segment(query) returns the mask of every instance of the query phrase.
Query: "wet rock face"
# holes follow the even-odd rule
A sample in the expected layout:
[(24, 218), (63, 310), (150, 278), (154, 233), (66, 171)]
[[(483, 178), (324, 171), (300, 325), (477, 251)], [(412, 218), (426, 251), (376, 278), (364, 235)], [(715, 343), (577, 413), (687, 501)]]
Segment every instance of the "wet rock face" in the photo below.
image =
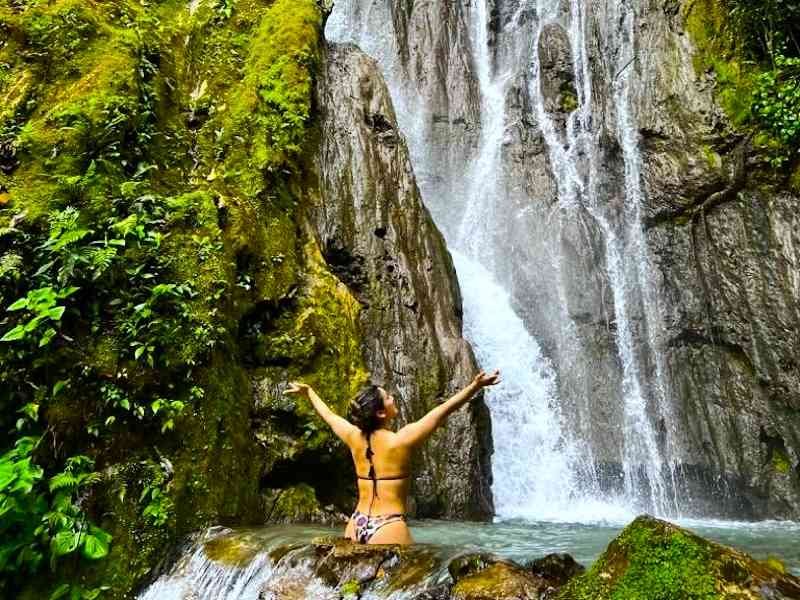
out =
[(766, 160), (734, 126), (714, 99), (713, 71), (695, 70), (692, 61), (702, 60), (688, 27), (689, 19), (702, 20), (708, 3), (687, 4), (678, 12), (666, 10), (651, 1), (643, 12), (641, 27), (647, 28), (652, 59), (637, 65), (638, 86), (634, 105), (640, 129), (647, 200), (645, 223), (652, 259), (658, 273), (657, 285), (664, 330), (661, 336), (670, 375), (680, 462), (684, 464), (686, 493), (702, 500), (701, 512), (714, 512), (714, 504), (722, 505), (729, 516), (795, 518), (800, 514), (800, 371), (797, 357), (800, 350), (800, 216), (800, 198), (764, 165)]
[[(275, 555), (279, 562), (293, 552), (290, 560), (299, 563), (305, 561), (310, 565), (308, 572), (331, 589), (337, 590), (344, 596), (366, 594), (390, 595), (395, 591), (401, 591), (414, 600), (543, 600), (554, 597), (555, 593), (572, 576), (566, 576), (569, 568), (559, 570), (552, 566), (547, 574), (539, 575), (513, 562), (486, 553), (461, 555), (447, 562), (439, 550), (431, 546), (358, 545), (340, 538), (321, 538), (304, 550), (288, 549)], [(561, 555), (560, 562), (577, 564), (567, 555)], [(440, 573), (446, 569), (450, 576), (443, 582)]]
[[(348, 287), (361, 304), (360, 323), (364, 340), (366, 365), (376, 383), (387, 386), (398, 399), (400, 425), (418, 419), (439, 401), (467, 383), (477, 369), (470, 347), (461, 336), (461, 301), (452, 263), (443, 240), (422, 203), (406, 149), (386, 87), (373, 60), (354, 47), (329, 45), (317, 86), (321, 140), (314, 164), (319, 189), (307, 213), (328, 265)], [(421, 451), (414, 468), (412, 496), (417, 515), (484, 519), (491, 514), (489, 417), (483, 402), (478, 400), (452, 416), (443, 431), (436, 434)]]
[(569, 37), (560, 25), (552, 23), (545, 26), (539, 41), (539, 49), (542, 73), (540, 80), (541, 92), (545, 102), (545, 110), (555, 114), (561, 128), (565, 127), (565, 121), (568, 114), (577, 107), (577, 93), (575, 89), (573, 67)]
[(586, 573), (572, 580), (557, 596), (561, 600), (628, 598), (648, 599), (669, 598), (676, 600), (730, 598), (800, 599), (800, 579), (784, 573), (778, 566), (758, 561), (736, 550), (711, 542), (669, 523), (645, 516), (637, 519), (609, 544), (605, 552)]

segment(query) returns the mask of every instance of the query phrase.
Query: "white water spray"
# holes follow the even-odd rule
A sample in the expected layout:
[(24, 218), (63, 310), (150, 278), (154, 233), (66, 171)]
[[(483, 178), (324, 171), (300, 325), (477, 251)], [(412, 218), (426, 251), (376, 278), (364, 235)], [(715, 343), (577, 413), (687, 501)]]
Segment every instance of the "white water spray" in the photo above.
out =
[[(453, 198), (437, 181), (460, 179), (465, 193), (461, 220), (436, 218), (454, 254), (464, 301), (466, 334), (483, 366), (506, 370), (504, 387), (488, 394), (494, 434), (494, 494), (499, 517), (568, 520), (618, 519), (621, 514), (645, 509), (662, 515), (677, 515), (669, 466), (662, 453), (670, 450), (668, 434), (665, 446), (655, 430), (655, 418), (671, 423), (666, 408), (666, 386), (655, 337), (657, 312), (649, 306), (654, 299), (640, 210), (643, 197), (636, 132), (629, 105), (633, 71), (622, 68), (633, 56), (633, 9), (625, 4), (608, 12), (610, 42), (621, 74), (612, 87), (616, 106), (616, 134), (623, 151), (625, 183), (623, 209), (619, 212), (599, 191), (602, 162), (587, 42), (586, 0), (571, 0), (566, 12), (560, 0), (530, 0), (519, 5), (515, 15), (502, 24), (503, 48), (491, 48), (489, 0), (476, 0), (467, 16), (474, 74), (480, 94), (480, 133), (475, 150), (447, 166), (451, 172), (419, 182), (423, 197), (435, 218), (452, 210)], [(576, 436), (591, 429), (592, 397), (579, 398), (570, 423), (565, 422), (557, 392), (556, 370), (567, 366), (550, 364), (514, 309), (510, 296), (497, 282), (509, 280), (498, 248), (508, 245), (504, 223), (508, 218), (507, 186), (519, 183), (507, 180), (502, 145), (507, 141), (506, 102), (511, 82), (522, 72), (529, 72), (528, 94), (544, 141), (558, 196), (555, 240), (560, 243), (564, 225), (581, 213), (589, 215), (601, 233), (605, 251), (605, 265), (614, 303), (615, 338), (621, 371), (621, 453), (624, 498), (607, 497), (607, 504), (582, 517), (580, 508), (601, 497), (594, 449)], [(355, 42), (379, 62), (393, 98), (401, 127), (406, 136), (416, 173), (433, 172), (426, 149), (432, 136), (425, 99), (417, 93), (416, 83), (401, 65), (388, 2), (354, 2), (339, 2), (328, 24), (328, 39)], [(544, 106), (539, 41), (546, 26), (563, 23), (570, 42), (577, 108), (568, 116), (564, 134)], [(562, 324), (561, 356), (569, 355), (579, 335), (567, 310), (566, 278), (556, 252), (548, 257), (561, 306), (547, 308)], [(656, 380), (652, 383), (645, 360), (654, 356)], [(523, 24), (521, 15), (535, 9), (535, 21)]]

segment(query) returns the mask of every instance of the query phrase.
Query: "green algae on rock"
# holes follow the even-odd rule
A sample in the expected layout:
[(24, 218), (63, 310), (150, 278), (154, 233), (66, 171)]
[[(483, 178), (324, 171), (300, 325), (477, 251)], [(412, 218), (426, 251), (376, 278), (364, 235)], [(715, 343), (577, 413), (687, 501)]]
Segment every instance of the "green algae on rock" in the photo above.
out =
[(547, 591), (553, 588), (546, 581), (533, 575), (518, 565), (503, 561), (497, 561), (483, 569), (470, 574), (456, 581), (451, 593), (452, 600), (494, 600), (498, 599), (537, 600)]
[[(122, 204), (155, 207), (162, 217), (152, 227), (159, 240), (158, 272), (153, 283), (190, 290), (180, 310), (194, 331), (185, 328), (134, 356), (119, 328), (120, 303), (105, 304), (104, 296), (130, 284), (120, 276), (112, 286), (102, 279), (80, 283), (84, 306), (69, 307), (63, 322), (81, 332), (69, 355), (70, 365), (96, 376), (108, 392), (57, 362), (51, 376), (71, 382), (55, 399), (39, 393), (41, 423), (68, 445), (97, 456), (107, 478), (86, 505), (114, 535), (110, 558), (79, 575), (66, 568), (56, 576), (108, 584), (116, 597), (125, 597), (181, 535), (214, 521), (258, 521), (265, 518), (260, 488), (265, 459), (251, 428), (252, 388), (241, 354), (241, 320), (262, 303), (275, 303), (279, 313), (293, 310), (280, 302), (304, 280), (322, 281), (307, 298), (302, 318), (314, 335), (316, 355), (336, 354), (360, 366), (360, 346), (352, 328), (340, 326), (337, 287), (325, 278), (318, 260), (306, 273), (306, 239), (297, 210), (303, 190), (289, 181), (299, 173), (292, 161), (304, 145), (322, 17), (314, 2), (242, 0), (221, 13), (209, 2), (193, 13), (182, 3), (91, 3), (61, 0), (54, 2), (17, 2), (0, 7), (2, 104), (0, 115), (0, 223), (18, 233), (0, 239), (6, 270), (0, 286), (3, 307), (26, 292), (23, 269), (33, 250), (24, 240), (37, 238), (52, 210), (75, 206), (84, 229), (97, 232)], [(149, 396), (155, 411), (179, 398), (183, 413), (168, 417), (174, 434), (163, 434), (145, 420), (109, 413), (102, 398), (113, 398), (117, 408)], [(119, 263), (134, 273), (145, 255), (134, 247), (120, 254)], [(318, 380), (330, 379), (330, 366), (322, 360), (304, 365), (309, 378), (324, 368)], [(21, 393), (16, 374), (0, 383), (0, 397)], [(133, 213), (117, 226), (131, 232), (146, 225)], [(62, 354), (67, 345), (59, 336), (52, 344)], [(39, 390), (52, 389), (55, 381), (40, 381)], [(157, 476), (142, 464), (159, 464)], [(347, 386), (330, 385), (344, 395)], [(41, 376), (31, 368), (25, 378)], [(47, 589), (48, 577), (35, 585)], [(155, 524), (147, 518), (159, 510)]]
[(769, 598), (800, 598), (800, 580), (731, 548), (711, 542), (675, 525), (643, 515), (627, 526), (620, 535), (611, 542), (603, 554), (586, 573), (572, 580), (558, 595), (559, 600), (722, 600)]

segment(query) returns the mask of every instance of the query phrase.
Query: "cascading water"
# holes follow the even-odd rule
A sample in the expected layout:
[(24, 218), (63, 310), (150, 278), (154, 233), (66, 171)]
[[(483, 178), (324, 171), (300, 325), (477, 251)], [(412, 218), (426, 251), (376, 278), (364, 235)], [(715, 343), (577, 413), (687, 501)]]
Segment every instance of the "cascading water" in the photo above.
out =
[[(631, 119), (629, 104), (633, 55), (633, 8), (624, 4), (614, 5), (608, 29), (616, 33), (611, 50), (618, 56), (617, 75), (613, 83), (619, 142), (623, 149), (625, 174), (625, 198), (621, 217), (615, 214), (598, 192), (597, 178), (602, 167), (592, 111), (592, 85), (585, 37), (586, 17), (584, 4), (577, 0), (571, 2), (569, 34), (572, 48), (578, 107), (569, 117), (566, 129), (566, 145), (562, 143), (552, 119), (545, 109), (540, 87), (539, 39), (547, 24), (559, 22), (560, 1), (540, 0), (538, 7), (538, 27), (533, 46), (533, 75), (530, 88), (531, 96), (536, 99), (537, 117), (547, 145), (559, 189), (559, 202), (565, 213), (585, 209), (599, 226), (604, 236), (607, 272), (613, 294), (617, 345), (622, 367), (622, 399), (624, 403), (624, 427), (622, 464), (624, 472), (625, 500), (636, 508), (652, 510), (658, 514), (675, 514), (675, 506), (668, 496), (673, 488), (666, 485), (663, 460), (650, 414), (643, 379), (641, 350), (637, 348), (633, 324), (634, 302), (654, 301), (646, 291), (650, 288), (647, 274), (648, 266), (640, 215), (642, 197), (637, 139)], [(584, 176), (578, 168), (581, 155), (589, 162)]]
[[(326, 28), (329, 40), (355, 42), (378, 61), (396, 104), (398, 119), (407, 138), (415, 171), (427, 174), (419, 179), (422, 195), (452, 249), (464, 298), (465, 332), (483, 366), (505, 370), (505, 384), (487, 396), (494, 430), (493, 487), (498, 516), (537, 519), (618, 519), (640, 509), (675, 516), (674, 472), (665, 456), (670, 452), (670, 416), (666, 407), (666, 387), (656, 341), (656, 315), (640, 213), (642, 194), (636, 132), (628, 102), (633, 83), (633, 8), (624, 3), (607, 11), (608, 50), (615, 62), (611, 94), (615, 103), (616, 135), (624, 163), (624, 197), (621, 210), (601, 193), (599, 183), (603, 168), (587, 41), (587, 0), (571, 0), (567, 11), (560, 0), (519, 2), (512, 16), (501, 21), (493, 12), (499, 7), (487, 0), (475, 1), (461, 26), (470, 30), (473, 78), (477, 83), (480, 133), (471, 145), (460, 140), (460, 160), (434, 166), (428, 149), (434, 136), (424, 117), (433, 114), (401, 58), (389, 2), (338, 2)], [(556, 373), (563, 371), (578, 334), (566, 309), (568, 284), (558, 256), (544, 255), (539, 258), (551, 266), (561, 307), (550, 308), (564, 332), (560, 347), (561, 363), (551, 364), (512, 307), (519, 304), (499, 283), (509, 281), (506, 249), (527, 239), (508, 239), (506, 221), (512, 216), (506, 190), (519, 184), (509, 176), (503, 148), (508, 142), (507, 104), (510, 87), (521, 74), (527, 79), (527, 93), (549, 157), (548, 165), (557, 190), (557, 242), (566, 223), (581, 213), (588, 214), (602, 236), (607, 281), (612, 294), (617, 358), (621, 367), (620, 406), (622, 496), (607, 493), (605, 506), (592, 505), (588, 499), (601, 498), (594, 447), (585, 438), (592, 425), (592, 395), (572, 400), (576, 406), (569, 423), (560, 407), (569, 400), (559, 396)], [(577, 101), (561, 132), (553, 115), (546, 109), (541, 86), (540, 38), (547, 25), (564, 26), (569, 39)], [(654, 424), (659, 418), (667, 429), (659, 436)], [(459, 179), (462, 196), (452, 194), (454, 180)], [(502, 44), (492, 45), (491, 36), (502, 37)], [(650, 376), (649, 359), (655, 364), (655, 376)], [(436, 168), (448, 171), (429, 177)], [(463, 217), (452, 219), (454, 209)]]
[[(562, 421), (556, 391), (554, 369), (512, 308), (510, 297), (496, 281), (496, 270), (501, 267), (494, 253), (498, 204), (492, 200), (502, 195), (502, 146), (505, 136), (505, 96), (514, 71), (494, 69), (489, 44), (489, 11), (486, 2), (478, 2), (472, 14), (470, 37), (473, 41), (475, 66), (480, 91), (480, 119), (482, 124), (476, 152), (463, 164), (452, 164), (453, 173), (462, 172), (466, 200), (461, 221), (438, 220), (454, 257), (464, 300), (465, 335), (474, 347), (480, 363), (488, 368), (500, 368), (504, 375), (504, 386), (490, 391), (487, 398), (493, 425), (493, 491), (498, 517), (507, 518), (588, 520), (611, 516), (607, 506), (599, 510), (595, 494), (587, 494), (586, 485), (579, 478), (579, 464), (585, 460)], [(396, 107), (399, 121), (407, 134), (413, 161), (424, 157), (425, 131), (420, 128), (418, 117), (403, 110), (420, 104), (397, 79), (397, 59), (366, 35), (366, 29), (357, 22), (360, 15), (375, 15), (376, 5), (354, 7), (356, 3), (342, 3), (328, 21), (327, 36), (334, 41), (354, 41), (377, 55), (394, 96), (404, 98)], [(441, 191), (421, 183), (422, 196), (430, 206), (431, 198), (442, 197)], [(431, 211), (435, 216), (447, 211), (434, 206)], [(615, 509), (613, 518), (628, 516)], [(422, 171), (432, 170), (423, 164)]]

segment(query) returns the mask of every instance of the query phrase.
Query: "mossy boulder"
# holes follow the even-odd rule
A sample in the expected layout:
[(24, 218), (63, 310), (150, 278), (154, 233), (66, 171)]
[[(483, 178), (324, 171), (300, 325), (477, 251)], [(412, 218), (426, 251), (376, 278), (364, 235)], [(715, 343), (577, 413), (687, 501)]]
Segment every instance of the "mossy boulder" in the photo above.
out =
[(456, 582), (451, 593), (452, 600), (496, 600), (500, 599), (529, 600), (538, 600), (550, 587), (547, 582), (533, 575), (514, 563), (502, 561), (496, 562), (485, 568), (464, 577)]
[(779, 598), (784, 599), (800, 598), (800, 579), (786, 574), (769, 563), (758, 561), (738, 551), (707, 540), (675, 525), (643, 515), (625, 528), (587, 572), (571, 581), (559, 594), (559, 600), (726, 600)]
[(319, 523), (344, 528), (348, 517), (345, 513), (339, 512), (333, 504), (322, 506), (317, 497), (315, 490), (311, 485), (302, 483), (280, 489), (266, 490), (263, 494), (266, 507), (267, 521), (271, 523)]

